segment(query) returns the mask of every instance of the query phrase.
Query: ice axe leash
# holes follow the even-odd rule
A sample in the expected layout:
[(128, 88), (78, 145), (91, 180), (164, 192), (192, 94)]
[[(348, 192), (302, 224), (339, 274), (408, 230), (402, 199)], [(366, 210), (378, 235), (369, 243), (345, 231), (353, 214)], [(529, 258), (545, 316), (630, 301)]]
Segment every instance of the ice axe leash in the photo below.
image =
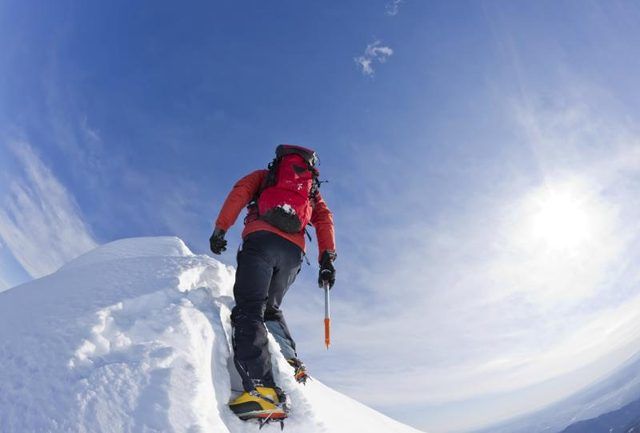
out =
[(328, 282), (324, 281), (323, 283), (325, 304), (324, 330), (325, 336), (325, 345), (328, 351), (331, 341), (330, 336), (330, 326), (331, 322), (330, 313), (330, 294), (329, 296), (330, 287)]

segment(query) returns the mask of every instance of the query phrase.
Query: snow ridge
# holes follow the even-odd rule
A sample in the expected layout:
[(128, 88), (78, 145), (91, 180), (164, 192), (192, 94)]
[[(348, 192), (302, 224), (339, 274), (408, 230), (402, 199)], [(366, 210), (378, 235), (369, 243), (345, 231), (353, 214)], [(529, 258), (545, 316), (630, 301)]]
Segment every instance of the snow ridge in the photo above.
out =
[[(228, 432), (233, 433), (256, 432), (256, 426), (239, 420), (227, 407), (233, 388), (238, 389), (239, 381), (231, 360), (230, 313), (233, 305), (232, 288), (235, 270), (207, 256), (194, 255), (180, 239), (172, 237), (127, 239), (107, 244), (72, 261), (56, 273), (0, 294), (0, 432)], [(291, 396), (293, 409), (286, 425), (286, 432), (343, 432), (358, 430), (372, 432), (417, 432), (326, 387), (316, 380), (304, 387), (294, 381), (291, 369), (279, 353), (275, 342), (271, 337), (270, 345), (277, 381)], [(279, 431), (279, 426), (266, 426), (263, 431)]]

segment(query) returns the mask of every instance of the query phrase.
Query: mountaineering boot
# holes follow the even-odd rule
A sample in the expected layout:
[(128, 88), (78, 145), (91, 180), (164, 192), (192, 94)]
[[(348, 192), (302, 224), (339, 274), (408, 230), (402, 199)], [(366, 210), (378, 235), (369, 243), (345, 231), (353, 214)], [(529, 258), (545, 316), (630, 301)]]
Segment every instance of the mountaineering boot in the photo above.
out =
[(299, 383), (306, 384), (306, 382), (310, 377), (306, 368), (303, 362), (297, 358), (291, 358), (286, 360), (294, 369), (294, 376), (295, 380)]
[(244, 392), (229, 403), (231, 409), (241, 420), (257, 419), (263, 422), (267, 422), (273, 420), (282, 420), (287, 417), (290, 407), (289, 397), (278, 387), (266, 387), (258, 386), (255, 390)]

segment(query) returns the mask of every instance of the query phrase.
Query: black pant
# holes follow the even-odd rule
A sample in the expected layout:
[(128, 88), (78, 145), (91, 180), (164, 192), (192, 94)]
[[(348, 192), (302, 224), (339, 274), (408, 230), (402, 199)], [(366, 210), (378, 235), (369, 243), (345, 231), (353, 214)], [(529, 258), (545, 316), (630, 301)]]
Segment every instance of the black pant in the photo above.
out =
[(272, 232), (261, 231), (250, 234), (246, 237), (237, 258), (238, 262), (234, 291), (236, 305), (233, 309), (231, 317), (233, 327), (234, 361), (247, 391), (253, 390), (258, 384), (270, 387), (275, 386), (271, 366), (265, 321), (278, 332), (272, 332), (286, 357), (288, 352), (295, 354), (295, 345), (280, 309), (280, 305), (284, 296), (299, 272), (303, 257), (303, 252), (298, 246)]

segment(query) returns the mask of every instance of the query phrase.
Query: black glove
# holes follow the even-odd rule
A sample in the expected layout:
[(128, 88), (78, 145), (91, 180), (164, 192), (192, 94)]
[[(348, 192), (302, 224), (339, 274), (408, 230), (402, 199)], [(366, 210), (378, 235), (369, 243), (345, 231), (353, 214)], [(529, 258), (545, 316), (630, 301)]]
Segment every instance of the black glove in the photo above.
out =
[(334, 251), (325, 250), (322, 255), (320, 261), (320, 267), (318, 281), (319, 287), (323, 287), (325, 283), (328, 284), (330, 289), (335, 283), (335, 275), (336, 271), (333, 265), (333, 261), (338, 257)]
[(216, 227), (210, 239), (210, 248), (213, 253), (217, 255), (221, 254), (222, 252), (226, 250), (227, 242), (224, 238), (225, 234), (225, 230), (220, 229)]

